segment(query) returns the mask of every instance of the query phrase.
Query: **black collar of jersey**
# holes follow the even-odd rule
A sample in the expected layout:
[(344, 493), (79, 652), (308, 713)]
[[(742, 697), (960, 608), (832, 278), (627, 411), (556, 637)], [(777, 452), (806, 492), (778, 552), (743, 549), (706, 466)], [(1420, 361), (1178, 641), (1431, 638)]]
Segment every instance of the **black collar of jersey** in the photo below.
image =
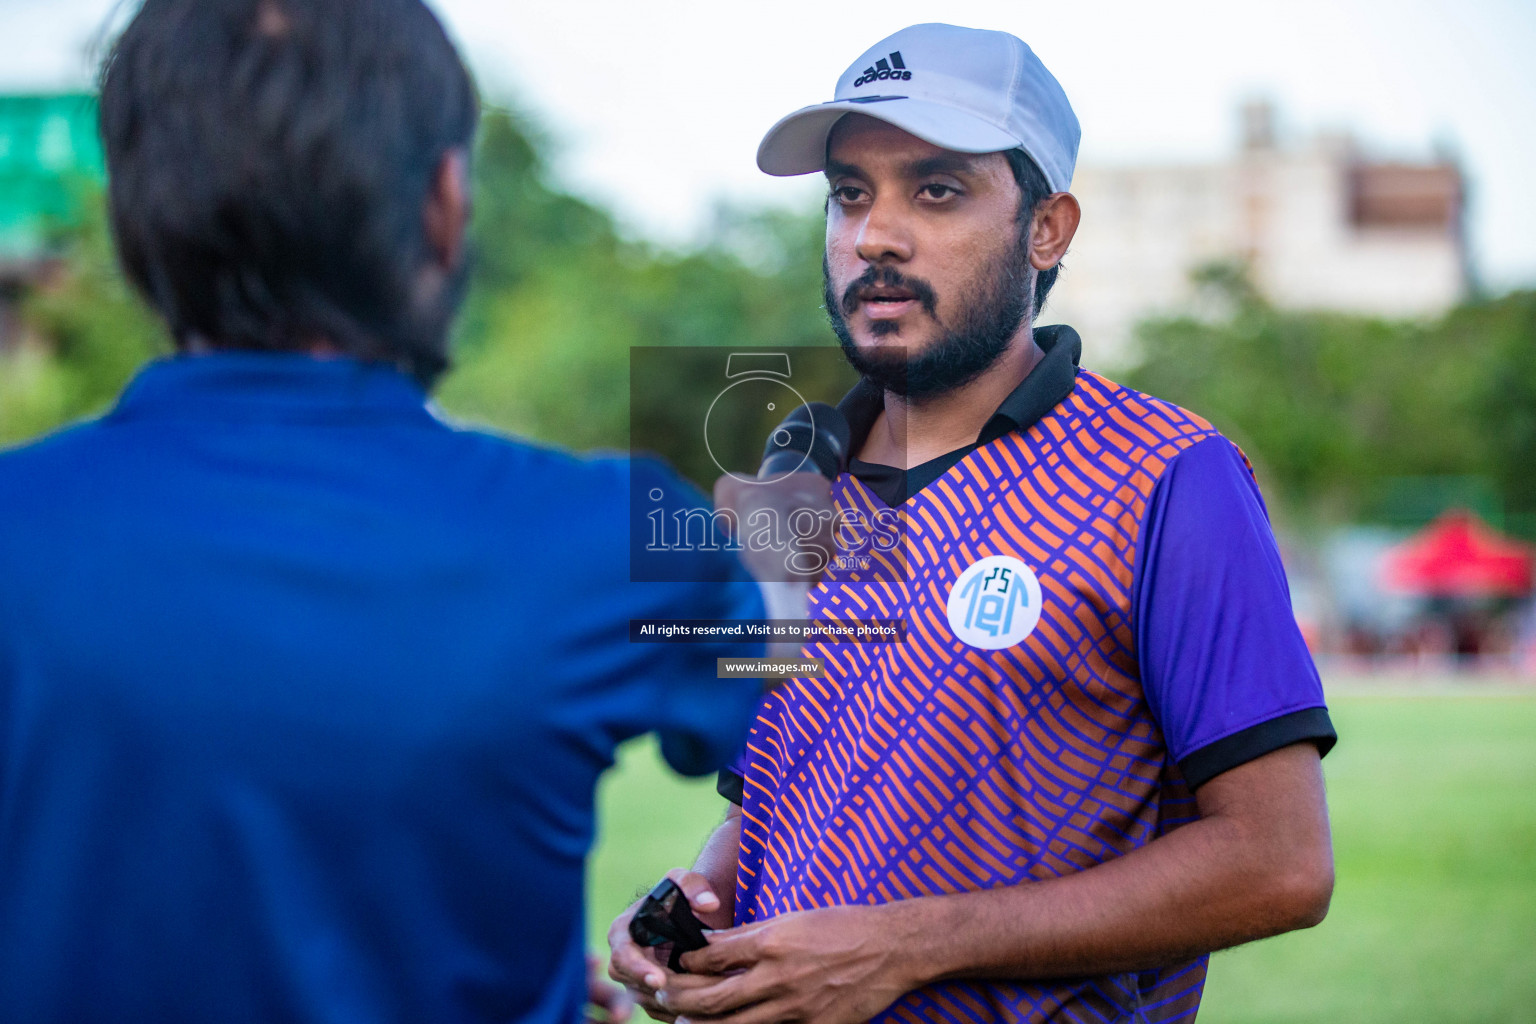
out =
[[(1036, 328), (1032, 335), (1045, 355), (1002, 403), (983, 427), (975, 442), (907, 470), (851, 458), (847, 471), (893, 508), (923, 490), (975, 449), (1014, 431), (1025, 432), (1073, 392), (1082, 345), (1076, 330), (1063, 324)], [(867, 379), (861, 380), (837, 406), (849, 422), (851, 437), (850, 452), (860, 451), (883, 407), (883, 391)]]

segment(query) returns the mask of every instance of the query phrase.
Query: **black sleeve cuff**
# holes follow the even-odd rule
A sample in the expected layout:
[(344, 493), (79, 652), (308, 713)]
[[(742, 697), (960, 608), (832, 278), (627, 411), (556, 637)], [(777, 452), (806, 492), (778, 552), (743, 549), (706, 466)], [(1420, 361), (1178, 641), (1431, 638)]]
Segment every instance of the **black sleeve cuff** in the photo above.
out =
[(744, 778), (731, 769), (727, 768), (718, 772), (716, 790), (722, 797), (739, 806), (744, 804)]
[(1337, 736), (1325, 707), (1316, 707), (1289, 713), (1255, 725), (1196, 750), (1178, 762), (1180, 770), (1191, 789), (1196, 789), (1217, 775), (1271, 752), (1298, 742), (1313, 741), (1323, 757), (1335, 746)]

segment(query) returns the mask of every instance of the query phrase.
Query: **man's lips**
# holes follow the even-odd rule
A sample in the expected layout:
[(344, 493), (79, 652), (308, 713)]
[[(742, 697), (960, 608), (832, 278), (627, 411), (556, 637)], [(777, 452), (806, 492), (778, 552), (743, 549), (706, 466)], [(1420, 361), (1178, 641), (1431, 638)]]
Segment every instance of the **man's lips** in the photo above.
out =
[(851, 317), (862, 312), (866, 320), (890, 322), (921, 310), (929, 317), (936, 319), (936, 299), (932, 287), (921, 279), (904, 275), (893, 267), (870, 265), (858, 279), (847, 284), (838, 306), (844, 317)]
[(863, 290), (858, 294), (859, 307), (866, 316), (872, 319), (895, 319), (919, 307), (920, 303), (916, 296), (907, 289), (883, 287)]
[(897, 301), (878, 301), (866, 300), (859, 306), (866, 317), (873, 320), (896, 319), (911, 311), (918, 309), (920, 305), (915, 299)]

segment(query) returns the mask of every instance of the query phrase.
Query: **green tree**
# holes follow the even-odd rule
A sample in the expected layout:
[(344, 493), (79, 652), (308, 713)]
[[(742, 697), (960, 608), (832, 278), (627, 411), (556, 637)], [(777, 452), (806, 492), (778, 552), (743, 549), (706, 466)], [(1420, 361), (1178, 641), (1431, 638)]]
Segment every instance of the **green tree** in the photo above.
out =
[(1487, 347), (1475, 391), (1471, 413), (1483, 437), (1486, 468), (1511, 508), (1529, 517), (1536, 517), (1536, 291), (1521, 291), (1497, 299), (1473, 303), (1452, 312), (1443, 326), (1446, 336), (1461, 340), (1461, 347)]
[[(711, 236), (693, 251), (674, 252), (622, 238), (607, 214), (550, 186), (536, 133), (507, 111), (490, 111), (476, 156), (476, 215), (477, 265), (471, 303), (461, 326), (456, 366), (440, 387), (439, 402), (454, 415), (577, 448), (620, 448), (627, 445), (629, 360), (633, 348), (661, 346), (799, 346), (832, 344), (821, 308), (820, 262), (822, 223), (819, 216), (721, 209)], [(680, 359), (677, 388), (710, 387), (717, 382), (686, 380), (696, 363)]]
[(1386, 484), (1398, 478), (1484, 475), (1493, 478), (1509, 511), (1536, 509), (1530, 471), (1536, 460), (1536, 297), (1526, 292), (1457, 308), (1435, 323), (1396, 321), (1338, 313), (1282, 311), (1264, 302), (1230, 266), (1203, 270), (1196, 280), (1222, 298), (1231, 315), (1214, 320), (1185, 317), (1150, 320), (1138, 329), (1144, 358), (1126, 382), (1201, 413), (1241, 445), (1255, 464), (1272, 498), (1294, 519), (1326, 522), (1370, 516)]
[(84, 186), (78, 221), (53, 231), (59, 259), (54, 269), (22, 296), (19, 311), (27, 341), (0, 357), (0, 444), (17, 442), (64, 423), (103, 411), (142, 363), (170, 349), (163, 326), (126, 284), (116, 264), (106, 220), (104, 197), (96, 186)]

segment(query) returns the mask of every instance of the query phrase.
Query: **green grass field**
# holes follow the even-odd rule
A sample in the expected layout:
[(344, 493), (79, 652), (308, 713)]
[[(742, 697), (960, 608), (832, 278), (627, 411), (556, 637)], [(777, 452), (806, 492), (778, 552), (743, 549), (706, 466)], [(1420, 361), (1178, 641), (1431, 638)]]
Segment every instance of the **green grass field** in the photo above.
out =
[[(1536, 1022), (1536, 693), (1481, 696), (1369, 696), (1355, 691), (1329, 699), (1342, 742), (1326, 761), (1338, 878), (1330, 917), (1318, 928), (1218, 954), (1212, 962), (1201, 1021), (1264, 1024), (1287, 1022)], [(594, 945), (600, 949), (610, 919), (669, 867), (690, 863), (702, 839), (724, 810), (710, 780), (686, 782), (664, 772), (649, 744), (631, 746), (600, 792), (601, 836), (591, 867), (590, 922)]]

